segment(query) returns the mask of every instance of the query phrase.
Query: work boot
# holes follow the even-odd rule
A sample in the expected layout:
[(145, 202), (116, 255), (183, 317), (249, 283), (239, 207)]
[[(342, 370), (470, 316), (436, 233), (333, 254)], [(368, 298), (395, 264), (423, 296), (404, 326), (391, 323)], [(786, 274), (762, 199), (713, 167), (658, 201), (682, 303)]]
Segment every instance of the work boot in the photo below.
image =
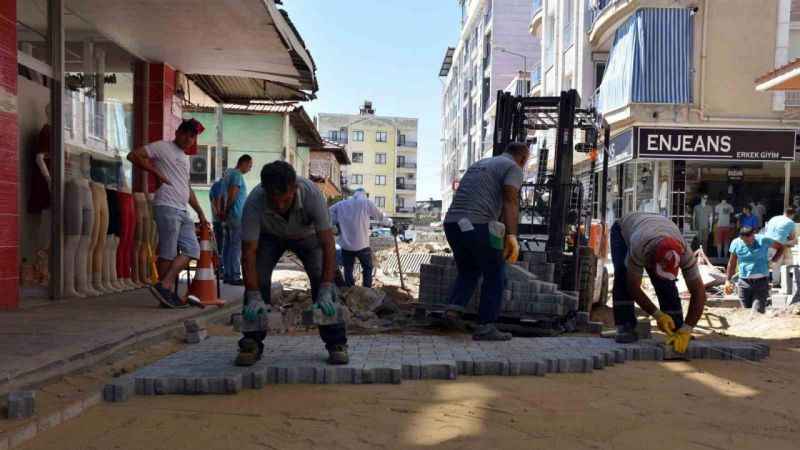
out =
[(349, 363), (348, 349), (346, 345), (335, 345), (328, 349), (329, 357), (327, 363), (331, 365), (344, 365)]
[(444, 325), (447, 329), (456, 330), (462, 331), (466, 329), (466, 325), (463, 319), (463, 308), (456, 306), (449, 306), (444, 313)]
[(239, 345), (239, 352), (235, 361), (235, 365), (240, 366), (251, 366), (261, 359), (262, 353), (257, 342), (252, 339), (243, 339)]
[(639, 340), (638, 334), (634, 326), (620, 325), (617, 329), (615, 337), (615, 341), (618, 343), (633, 343)]
[(480, 341), (508, 341), (512, 339), (511, 333), (508, 333), (499, 331), (493, 323), (478, 325), (473, 335), (473, 340)]

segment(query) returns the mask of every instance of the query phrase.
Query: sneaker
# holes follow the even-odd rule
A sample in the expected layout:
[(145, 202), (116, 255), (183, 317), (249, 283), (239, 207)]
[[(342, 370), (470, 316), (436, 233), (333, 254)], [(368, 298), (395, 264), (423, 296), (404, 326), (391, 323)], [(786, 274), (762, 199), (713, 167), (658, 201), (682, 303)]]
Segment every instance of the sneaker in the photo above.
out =
[(235, 365), (244, 367), (253, 365), (261, 359), (262, 353), (259, 349), (259, 345), (255, 340), (249, 339), (243, 339), (240, 345), (239, 352), (235, 361)]
[(635, 327), (622, 325), (617, 327), (617, 331), (615, 337), (615, 341), (618, 343), (633, 343), (638, 341), (638, 334), (636, 331)]
[(493, 323), (487, 324), (479, 325), (473, 335), (473, 340), (480, 341), (508, 341), (512, 339), (512, 335), (513, 334), (499, 331)]
[(149, 288), (162, 307), (174, 309), (179, 309), (188, 307), (189, 305), (184, 302), (172, 291), (165, 288), (160, 282), (153, 285), (150, 285)]
[(346, 345), (336, 345), (329, 349), (328, 348), (329, 356), (327, 363), (333, 365), (344, 365), (349, 363), (348, 349)]

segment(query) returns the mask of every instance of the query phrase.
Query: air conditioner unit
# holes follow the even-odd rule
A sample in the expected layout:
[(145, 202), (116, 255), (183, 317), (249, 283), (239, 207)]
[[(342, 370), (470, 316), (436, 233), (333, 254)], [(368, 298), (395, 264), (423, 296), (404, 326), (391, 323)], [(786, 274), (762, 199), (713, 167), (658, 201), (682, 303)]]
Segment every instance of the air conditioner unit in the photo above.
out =
[(190, 171), (192, 175), (201, 175), (199, 174), (207, 175), (208, 171), (208, 161), (206, 155), (199, 155), (197, 156), (192, 156), (190, 163)]

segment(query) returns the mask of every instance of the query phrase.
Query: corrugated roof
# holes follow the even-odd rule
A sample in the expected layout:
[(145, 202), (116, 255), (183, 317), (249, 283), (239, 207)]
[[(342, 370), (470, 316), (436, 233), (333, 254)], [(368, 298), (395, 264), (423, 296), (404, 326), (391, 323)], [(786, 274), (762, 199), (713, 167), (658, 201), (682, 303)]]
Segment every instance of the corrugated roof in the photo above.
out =
[(347, 165), (352, 164), (350, 160), (345, 147), (333, 141), (329, 140), (325, 138), (322, 138), (322, 146), (312, 148), (312, 151), (319, 151), (330, 152), (334, 154), (336, 158), (340, 165)]
[(800, 57), (792, 60), (786, 64), (771, 71), (761, 76), (755, 80), (755, 83), (759, 84), (781, 75), (782, 75), (800, 67)]

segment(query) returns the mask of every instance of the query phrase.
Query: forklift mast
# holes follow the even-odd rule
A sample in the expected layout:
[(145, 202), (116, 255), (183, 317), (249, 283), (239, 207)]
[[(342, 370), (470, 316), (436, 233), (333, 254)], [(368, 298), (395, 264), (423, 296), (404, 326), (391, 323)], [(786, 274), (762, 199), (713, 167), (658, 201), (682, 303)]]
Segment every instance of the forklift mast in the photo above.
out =
[[(596, 150), (598, 137), (597, 118), (594, 109), (581, 109), (579, 96), (576, 90), (569, 90), (556, 97), (524, 97), (501, 91), (497, 95), (495, 128), (493, 140), (493, 156), (501, 155), (511, 142), (536, 143), (536, 131), (555, 130), (554, 169), (552, 174), (547, 173), (548, 150), (541, 147), (538, 162), (537, 178), (534, 183), (524, 183), (520, 198), (521, 205), (519, 235), (547, 235), (545, 250), (548, 262), (555, 263), (555, 280), (564, 288), (577, 290), (580, 278), (579, 265), (580, 228), (588, 213), (584, 210), (582, 185), (573, 179), (573, 151), (588, 153)], [(574, 146), (575, 130), (582, 130), (587, 140)], [(538, 215), (539, 223), (522, 223), (524, 217)], [(567, 245), (566, 237), (574, 230), (575, 239), (571, 245)], [(591, 211), (587, 215), (591, 221)]]

